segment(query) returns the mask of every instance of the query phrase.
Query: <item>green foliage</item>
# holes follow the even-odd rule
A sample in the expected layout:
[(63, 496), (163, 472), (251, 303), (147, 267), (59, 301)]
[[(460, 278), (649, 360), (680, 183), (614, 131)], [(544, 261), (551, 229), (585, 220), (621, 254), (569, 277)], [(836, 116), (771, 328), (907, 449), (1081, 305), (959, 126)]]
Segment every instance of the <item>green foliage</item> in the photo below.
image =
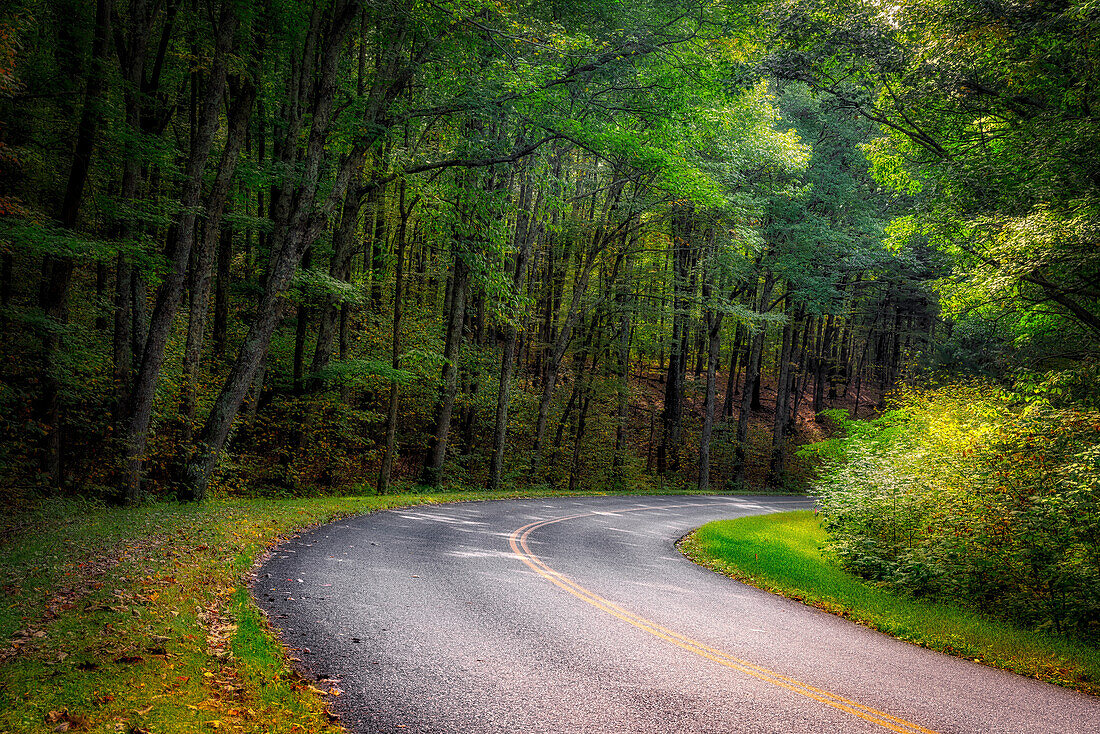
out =
[(824, 478), (815, 486), (821, 497), (823, 522), (830, 534), (830, 547), (845, 567), (862, 576), (918, 595), (966, 600), (980, 610), (1039, 629), (1048, 629), (1095, 642), (1100, 636), (1100, 416), (1094, 408), (1054, 408), (1044, 399), (1020, 400), (1020, 396), (977, 381), (939, 388), (909, 389), (897, 396), (898, 411), (872, 422), (847, 422), (841, 452), (832, 451)]
[(783, 76), (810, 81), (880, 125), (880, 136), (865, 146), (876, 183), (911, 198), (915, 206), (905, 229), (919, 231), (952, 261), (953, 273), (943, 284), (945, 311), (960, 318), (982, 303), (1011, 318), (1022, 336), (1034, 328), (1035, 313), (1056, 314), (1074, 327), (1064, 340), (1080, 351), (1094, 351), (1100, 334), (1100, 296), (1094, 287), (1100, 266), (1096, 245), (1100, 221), (1100, 181), (1089, 172), (1100, 135), (1095, 37), (1096, 5), (1088, 0), (1052, 5), (977, 4), (950, 0), (909, 0), (889, 7), (857, 2), (824, 3), (810, 0), (785, 5), (777, 18), (777, 50), (770, 67)]
[(295, 300), (302, 303), (311, 303), (322, 302), (325, 296), (330, 297), (336, 302), (345, 304), (360, 305), (365, 303), (365, 295), (361, 286), (333, 277), (323, 270), (315, 268), (297, 270), (292, 281), (291, 297)]
[(355, 359), (336, 362), (317, 374), (316, 378), (325, 382), (331, 382), (344, 387), (378, 387), (381, 381), (409, 385), (419, 376), (411, 371), (393, 368), (389, 362), (366, 359)]
[[(339, 3), (197, 3), (118, 10), (97, 26), (95, 3), (30, 3), (0, 18), (0, 249), (3, 261), (0, 331), (12, 356), (0, 370), (0, 476), (19, 498), (39, 489), (107, 496), (118, 493), (127, 446), (143, 445), (132, 491), (168, 497), (180, 480), (178, 465), (205, 451), (205, 436), (228, 436), (221, 492), (289, 493), (358, 482), (378, 471), (391, 388), (397, 390), (395, 475), (414, 474), (439, 412), (443, 340), (459, 264), (468, 270), (465, 323), (454, 364), (459, 374), (447, 459), (470, 485), (486, 474), (504, 340), (515, 329), (519, 339), (504, 471), (518, 481), (541, 481), (522, 472), (539, 410), (547, 415), (546, 462), (577, 486), (646, 484), (641, 456), (661, 437), (644, 422), (659, 411), (644, 381), (657, 363), (663, 367), (677, 337), (699, 361), (705, 320), (720, 316), (723, 365), (739, 326), (766, 337), (764, 363), (773, 364), (772, 339), (798, 312), (836, 318), (802, 343), (820, 349), (844, 336), (846, 359), (875, 328), (874, 308), (895, 308), (925, 262), (911, 245), (890, 256), (881, 247), (883, 223), (894, 201), (876, 188), (862, 150), (872, 126), (834, 98), (805, 84), (762, 79), (733, 84), (737, 69), (762, 53), (759, 4), (621, 2), (515, 3), (475, 0), (447, 4), (363, 3), (335, 55), (332, 75), (323, 67)], [(210, 75), (224, 59), (228, 78), (210, 151), (200, 146), (204, 94), (220, 87)], [(540, 406), (540, 386), (558, 336), (566, 333), (557, 390)], [(240, 15), (227, 57), (216, 56), (214, 43), (224, 8)], [(58, 225), (72, 173), (87, 173), (74, 217)], [(698, 384), (690, 392), (683, 443), (699, 439)], [(241, 143), (223, 207), (219, 192), (230, 143)], [(529, 256), (522, 288), (514, 275), (521, 245)], [(65, 286), (52, 295), (45, 280), (56, 264)], [(768, 437), (753, 425), (754, 463)], [(732, 462), (734, 444), (722, 437), (716, 454)], [(402, 303), (393, 303), (400, 250)]]

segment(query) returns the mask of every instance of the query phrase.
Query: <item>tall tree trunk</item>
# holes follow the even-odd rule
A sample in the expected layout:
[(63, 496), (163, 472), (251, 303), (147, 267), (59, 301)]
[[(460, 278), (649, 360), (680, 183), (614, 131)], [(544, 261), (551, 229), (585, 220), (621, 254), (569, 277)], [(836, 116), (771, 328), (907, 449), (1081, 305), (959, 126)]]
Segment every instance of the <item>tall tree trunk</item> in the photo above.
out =
[(182, 212), (177, 222), (166, 253), (170, 269), (160, 287), (141, 361), (127, 408), (128, 421), (124, 446), (125, 474), (125, 499), (132, 504), (140, 498), (142, 457), (152, 416), (153, 400), (166, 346), (182, 293), (194, 237), (197, 212), (201, 197), (204, 170), (219, 126), (222, 99), (226, 84), (226, 61), (238, 23), (234, 5), (230, 3), (225, 5), (218, 27), (210, 79), (203, 102), (196, 144), (190, 153), (185, 172), (185, 182), (180, 202)]
[(673, 330), (665, 388), (664, 409), (662, 417), (662, 441), (657, 452), (657, 468), (659, 473), (679, 470), (683, 427), (683, 382), (687, 367), (689, 334), (688, 307), (689, 295), (688, 291), (692, 257), (690, 241), (692, 234), (692, 211), (684, 208), (673, 219), (673, 234), (672, 238), (674, 270), (673, 275)]
[(462, 253), (456, 251), (452, 275), (452, 286), (451, 307), (448, 317), (444, 350), (444, 363), (442, 375), (443, 389), (437, 411), (435, 428), (424, 464), (421, 481), (432, 486), (438, 485), (441, 480), (446, 457), (450, 427), (458, 385), (458, 380), (469, 277), (469, 269)]
[(789, 422), (790, 402), (791, 359), (795, 335), (795, 326), (789, 322), (783, 326), (777, 374), (777, 391), (775, 412), (773, 424), (772, 449), (767, 482), (770, 487), (781, 487), (785, 470), (786, 448), (785, 432)]
[(572, 492), (576, 490), (580, 469), (580, 459), (582, 443), (586, 428), (586, 419), (591, 400), (591, 375), (586, 382), (577, 421), (570, 467), (568, 490)]
[(716, 382), (717, 368), (720, 357), (721, 336), (720, 332), (724, 313), (707, 312), (708, 346), (706, 376), (706, 389), (704, 407), (704, 420), (700, 436), (699, 471), (697, 489), (704, 492), (710, 490), (710, 446), (712, 438), (715, 415), (716, 395)]
[(815, 350), (813, 408), (814, 413), (819, 416), (825, 410), (824, 391), (825, 381), (829, 363), (829, 352), (831, 348), (832, 334), (832, 314), (828, 314), (824, 319), (820, 327), (820, 335), (817, 341)]
[[(292, 361), (292, 380), (293, 392), (295, 396), (301, 396), (305, 393), (304, 373), (305, 363), (305, 348), (308, 326), (312, 316), (312, 310), (307, 303), (299, 303), (296, 308), (294, 349)], [(313, 248), (308, 247), (301, 261), (301, 269), (308, 270), (311, 266)]]
[(214, 354), (226, 360), (227, 355), (229, 303), (229, 290), (232, 276), (231, 269), (233, 254), (233, 243), (232, 230), (223, 230), (218, 247), (217, 262), (217, 275), (215, 287), (214, 308), (214, 315), (211, 334)]
[[(129, 394), (132, 374), (131, 335), (131, 316), (132, 306), (131, 291), (132, 267), (127, 256), (121, 253), (116, 257), (112, 354), (113, 380), (112, 417), (116, 436), (122, 435), (125, 416), (125, 402)], [(124, 173), (124, 185), (127, 180)]]
[(618, 381), (616, 415), (616, 435), (612, 466), (615, 481), (619, 482), (623, 480), (627, 442), (627, 426), (629, 419), (630, 377), (630, 354), (633, 321), (630, 300), (634, 297), (632, 284), (629, 280), (619, 291), (618, 306), (620, 314), (620, 332), (617, 350), (617, 363)]
[[(756, 334), (750, 334), (750, 351), (746, 364), (746, 370), (736, 434), (735, 452), (732, 482), (736, 485), (743, 485), (746, 477), (749, 423), (752, 411), (753, 394), (760, 378), (760, 367), (766, 332), (766, 325), (761, 324)], [(774, 284), (774, 277), (771, 272), (766, 272), (757, 300), (757, 311), (762, 312), (767, 302)]]
[[(489, 465), (488, 486), (493, 491), (500, 490), (502, 469), (506, 440), (512, 376), (516, 360), (516, 349), (519, 330), (514, 322), (506, 325), (506, 336), (502, 353), (498, 397), (494, 424), (492, 452)], [(518, 295), (523, 293), (527, 278), (528, 265), (536, 228), (535, 220), (541, 201), (541, 190), (533, 207), (530, 206), (531, 172), (525, 167), (520, 188), (517, 221), (515, 231), (516, 255), (513, 273), (513, 292)]]
[[(332, 12), (317, 68), (317, 88), (310, 116), (311, 123), (300, 165), (301, 176), (286, 176), (276, 202), (270, 207), (275, 226), (272, 238), (272, 251), (263, 293), (253, 322), (200, 435), (194, 460), (189, 463), (181, 480), (181, 497), (202, 500), (234, 419), (265, 357), (273, 333), (282, 316), (283, 296), (306, 248), (316, 240), (335, 206), (342, 200), (354, 172), (360, 165), (369, 141), (363, 141), (341, 160), (331, 191), (321, 207), (316, 206), (323, 162), (329, 156), (327, 143), (332, 123), (338, 64), (346, 35), (362, 4), (360, 0), (338, 0)], [(285, 148), (297, 147), (301, 120), (288, 126)], [(378, 118), (368, 112), (366, 121), (372, 123)], [(298, 160), (298, 155), (288, 150), (283, 154)]]
[(591, 274), (597, 260), (594, 253), (583, 269), (574, 287), (569, 309), (554, 343), (547, 355), (537, 418), (534, 442), (532, 448), (530, 465), (532, 478), (536, 475), (541, 459), (541, 452), (545, 436), (546, 425), (553, 393), (557, 383), (561, 363), (572, 337), (573, 330), (584, 300)]
[[(551, 477), (563, 443), (566, 425), (569, 423), (581, 397), (585, 384), (586, 366), (594, 335), (597, 328), (598, 319), (595, 315), (585, 331), (585, 335), (580, 350), (573, 356), (572, 369), (574, 379), (570, 395), (560, 417), (551, 448), (551, 454), (548, 469)], [(594, 359), (592, 371), (597, 367)]]
[(738, 361), (742, 348), (744, 328), (742, 324), (738, 323), (736, 328), (734, 341), (731, 349), (729, 366), (722, 412), (723, 418), (731, 418), (733, 413), (736, 378), (739, 370)]
[[(343, 202), (340, 222), (333, 235), (333, 252), (328, 271), (330, 276), (339, 280), (347, 281), (351, 274), (352, 262), (357, 250), (357, 225), (359, 213), (364, 201), (362, 186), (350, 186)], [(320, 373), (328, 366), (331, 359), (337, 325), (343, 311), (342, 304), (338, 305), (335, 297), (327, 295), (320, 308), (320, 316), (311, 370), (314, 376)], [(321, 381), (315, 378), (310, 381), (309, 388), (315, 390), (321, 388)]]
[(231, 232), (221, 230), (226, 204), (251, 115), (256, 91), (255, 84), (246, 83), (234, 98), (222, 156), (207, 202), (203, 238), (192, 272), (191, 300), (183, 365), (181, 409), (184, 428), (184, 442), (191, 442), (197, 401), (197, 377), (205, 335), (210, 296), (213, 265), (219, 244), (225, 236), (231, 237)]
[[(403, 179), (398, 186), (399, 223), (395, 233), (396, 261), (392, 333), (391, 366), (396, 372), (400, 367), (401, 343), (400, 339), (404, 309), (404, 267), (407, 237), (407, 223), (419, 197), (417, 197), (406, 207), (406, 184)], [(385, 428), (385, 441), (382, 459), (377, 482), (377, 493), (381, 495), (387, 493), (389, 489), (395, 450), (395, 439), (400, 387), (399, 381), (393, 380), (390, 387)]]
[[(388, 234), (385, 207), (385, 186), (376, 188), (371, 208), (374, 224), (369, 252), (370, 264), (370, 303), (372, 313), (377, 313), (381, 310), (383, 284), (385, 272), (385, 254)], [(382, 156), (381, 170), (385, 170), (385, 160), (386, 156)]]
[[(547, 355), (541, 393), (534, 441), (531, 452), (530, 469), (532, 477), (536, 476), (541, 458), (541, 452), (545, 436), (546, 424), (554, 389), (557, 383), (561, 363), (572, 337), (572, 333), (583, 304), (592, 273), (599, 260), (599, 255), (606, 249), (613, 239), (612, 233), (607, 230), (609, 212), (618, 205), (626, 180), (620, 180), (612, 185), (609, 189), (601, 217), (592, 238), (591, 246), (586, 254), (574, 284), (569, 307), (560, 329)], [(561, 294), (559, 290), (557, 297), (560, 302)], [(561, 276), (564, 280), (564, 267)], [(554, 313), (558, 312), (555, 304)]]
[(801, 328), (802, 333), (800, 345), (798, 349), (798, 356), (793, 361), (799, 372), (793, 382), (793, 391), (791, 415), (791, 430), (796, 426), (799, 413), (804, 396), (806, 384), (809, 377), (809, 340), (811, 332), (812, 317), (804, 316)]

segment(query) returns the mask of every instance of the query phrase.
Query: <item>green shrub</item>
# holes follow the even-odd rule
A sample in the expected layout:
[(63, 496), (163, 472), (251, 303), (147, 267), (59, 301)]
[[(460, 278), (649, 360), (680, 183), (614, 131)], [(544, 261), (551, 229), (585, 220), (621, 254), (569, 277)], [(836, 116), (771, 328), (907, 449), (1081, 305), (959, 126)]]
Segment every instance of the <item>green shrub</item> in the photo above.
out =
[(874, 421), (844, 421), (844, 437), (817, 451), (826, 468), (817, 485), (832, 553), (853, 573), (914, 594), (953, 599), (1012, 621), (1093, 641), (1100, 640), (1100, 412), (1086, 407), (1055, 407), (1044, 397), (1008, 392), (988, 383), (979, 382), (935, 388), (909, 388), (897, 397), (895, 410)]

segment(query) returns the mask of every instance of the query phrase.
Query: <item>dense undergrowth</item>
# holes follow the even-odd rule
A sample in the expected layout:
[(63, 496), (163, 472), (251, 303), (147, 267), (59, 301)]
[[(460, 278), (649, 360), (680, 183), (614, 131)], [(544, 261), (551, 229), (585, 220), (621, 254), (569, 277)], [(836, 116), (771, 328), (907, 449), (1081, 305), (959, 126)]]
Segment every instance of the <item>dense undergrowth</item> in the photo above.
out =
[(1096, 644), (1100, 639), (1100, 414), (1095, 407), (1095, 369), (1018, 380), (1012, 391), (981, 381), (934, 387), (910, 387), (897, 394), (892, 410), (872, 421), (851, 421), (836, 413), (843, 434), (813, 449), (826, 463), (815, 489), (821, 497), (823, 523), (830, 536), (829, 547), (845, 568), (865, 578), (919, 596), (959, 601), (983, 612), (1038, 630), (1047, 630)]

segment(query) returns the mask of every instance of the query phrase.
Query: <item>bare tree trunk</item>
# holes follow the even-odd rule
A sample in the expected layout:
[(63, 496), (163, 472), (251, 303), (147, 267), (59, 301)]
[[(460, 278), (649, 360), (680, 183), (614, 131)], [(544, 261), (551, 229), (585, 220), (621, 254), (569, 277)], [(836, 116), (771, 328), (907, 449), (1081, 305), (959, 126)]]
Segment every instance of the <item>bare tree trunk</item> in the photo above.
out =
[(786, 448), (785, 443), (785, 433), (789, 420), (790, 400), (791, 356), (795, 335), (795, 328), (789, 321), (783, 328), (777, 375), (777, 392), (775, 412), (773, 424), (772, 449), (768, 478), (768, 484), (773, 487), (781, 486), (785, 469)]
[(214, 316), (212, 328), (212, 336), (213, 348), (215, 354), (225, 359), (228, 337), (229, 289), (231, 278), (231, 267), (233, 252), (232, 230), (227, 230), (222, 233), (218, 248), (217, 263), (217, 276), (215, 288), (214, 309)]
[(698, 491), (708, 491), (710, 487), (710, 446), (713, 434), (716, 399), (716, 378), (721, 346), (720, 332), (724, 313), (707, 312), (708, 334), (708, 353), (706, 375), (706, 389), (704, 407), (704, 420), (700, 436), (699, 471), (697, 486)]
[[(501, 364), (498, 396), (493, 435), (493, 446), (489, 469), (488, 485), (491, 490), (500, 490), (501, 476), (506, 439), (512, 377), (515, 364), (518, 333), (516, 325), (510, 322), (506, 327), (506, 335)], [(513, 289), (516, 294), (521, 294), (525, 286), (532, 245), (536, 235), (535, 216), (541, 202), (541, 192), (534, 205), (530, 208), (530, 172), (525, 170), (520, 188), (518, 212), (515, 234), (517, 249), (513, 277)]]
[[(750, 335), (751, 341), (750, 353), (746, 365), (746, 371), (736, 435), (733, 481), (735, 485), (743, 485), (746, 474), (749, 424), (752, 410), (753, 395), (759, 381), (761, 360), (766, 333), (766, 326), (762, 324), (755, 335)], [(757, 301), (757, 311), (762, 312), (770, 295), (774, 282), (774, 276), (768, 271), (763, 281)]]
[[(387, 222), (385, 214), (385, 186), (375, 189), (372, 211), (374, 225), (369, 253), (370, 259), (370, 300), (371, 310), (374, 314), (380, 311), (382, 299), (382, 288), (385, 269), (385, 248), (387, 241)], [(385, 167), (384, 161), (382, 167), (383, 171)]]
[[(580, 409), (574, 439), (574, 443), (570, 469), (569, 484), (568, 488), (571, 492), (576, 490), (580, 467), (580, 457), (582, 442), (586, 428), (586, 420), (591, 398), (591, 384), (586, 384), (584, 391), (584, 395)], [(587, 382), (590, 383), (591, 376)]]
[(662, 474), (679, 469), (683, 427), (683, 384), (688, 358), (689, 327), (688, 314), (688, 282), (691, 266), (692, 211), (684, 209), (673, 218), (673, 234), (672, 238), (674, 270), (673, 275), (673, 330), (665, 390), (662, 439), (657, 452), (657, 471)]
[[(312, 316), (312, 310), (307, 303), (299, 303), (296, 308), (295, 321), (295, 338), (292, 362), (292, 388), (295, 396), (302, 396), (305, 391), (304, 375), (305, 363), (305, 346), (308, 326)], [(311, 266), (313, 248), (308, 247), (301, 261), (301, 269), (308, 270)]]
[(531, 476), (535, 477), (541, 458), (541, 453), (552, 396), (558, 380), (560, 365), (572, 336), (573, 331), (588, 285), (591, 273), (596, 261), (594, 255), (583, 269), (574, 287), (569, 309), (560, 331), (547, 357), (536, 424), (535, 437), (531, 455)]
[[(566, 425), (569, 423), (581, 397), (585, 384), (586, 365), (597, 326), (598, 319), (595, 315), (585, 331), (581, 349), (574, 355), (572, 360), (573, 384), (569, 397), (560, 417), (551, 448), (551, 454), (548, 468), (549, 474), (553, 476), (557, 458), (560, 454), (564, 439)], [(596, 369), (596, 361), (594, 360), (592, 370)]]
[(444, 347), (443, 388), (437, 413), (435, 429), (423, 468), (422, 481), (432, 486), (438, 485), (441, 480), (445, 461), (450, 427), (458, 385), (458, 379), (469, 276), (469, 270), (462, 253), (456, 252), (453, 270), (451, 306), (449, 314)]
[(125, 416), (125, 401), (129, 393), (132, 373), (131, 338), (130, 332), (132, 303), (131, 298), (131, 273), (132, 267), (126, 255), (120, 253), (116, 259), (112, 355), (113, 375), (113, 387), (112, 414), (116, 436), (121, 435)]
[[(617, 205), (625, 184), (624, 180), (612, 186), (608, 193), (601, 219), (592, 238), (592, 244), (574, 284), (570, 305), (561, 327), (547, 356), (540, 400), (534, 441), (531, 452), (530, 471), (533, 478), (537, 474), (545, 434), (546, 424), (553, 392), (557, 382), (561, 362), (567, 349), (586, 294), (591, 275), (599, 259), (599, 255), (610, 243), (612, 239), (606, 227), (609, 212)], [(554, 312), (558, 311), (555, 304)]]
[(821, 336), (818, 340), (816, 350), (814, 395), (813, 393), (813, 411), (818, 415), (825, 410), (824, 388), (828, 369), (831, 362), (829, 355), (831, 351), (834, 327), (832, 314), (828, 314), (825, 318), (821, 331)]
[(739, 370), (738, 365), (738, 361), (743, 345), (743, 341), (744, 327), (739, 323), (736, 328), (734, 341), (730, 355), (729, 370), (727, 378), (725, 395), (722, 412), (723, 418), (727, 418), (732, 417), (733, 412), (736, 377)]
[[(399, 223), (395, 234), (396, 258), (392, 335), (391, 366), (396, 372), (400, 367), (401, 343), (400, 339), (404, 309), (404, 266), (407, 237), (407, 223), (419, 197), (416, 197), (410, 205), (406, 206), (406, 185), (403, 179), (398, 188)], [(377, 493), (381, 495), (387, 493), (389, 489), (395, 450), (395, 439), (400, 387), (399, 381), (391, 381), (385, 428), (385, 443), (377, 483)]]
[(630, 353), (633, 319), (628, 300), (633, 296), (631, 283), (628, 281), (621, 290), (618, 306), (621, 316), (617, 364), (619, 384), (617, 392), (616, 433), (614, 453), (612, 467), (616, 482), (622, 482), (625, 462), (627, 424), (629, 419), (630, 377)]
[[(329, 275), (337, 279), (347, 281), (351, 274), (352, 260), (356, 253), (357, 240), (356, 236), (358, 216), (364, 199), (361, 186), (349, 187), (343, 203), (340, 223), (333, 235), (333, 252), (329, 267)], [(328, 295), (320, 308), (320, 318), (311, 369), (312, 375), (317, 375), (328, 366), (331, 359), (334, 339), (338, 320), (342, 311), (334, 297)], [(315, 378), (310, 380), (310, 389), (318, 389), (321, 385), (321, 381)]]
[(791, 429), (796, 425), (806, 386), (809, 375), (809, 339), (811, 331), (812, 318), (804, 315), (803, 318), (801, 342), (798, 351), (798, 355), (793, 361), (800, 373), (793, 381), (793, 390), (791, 417)]

